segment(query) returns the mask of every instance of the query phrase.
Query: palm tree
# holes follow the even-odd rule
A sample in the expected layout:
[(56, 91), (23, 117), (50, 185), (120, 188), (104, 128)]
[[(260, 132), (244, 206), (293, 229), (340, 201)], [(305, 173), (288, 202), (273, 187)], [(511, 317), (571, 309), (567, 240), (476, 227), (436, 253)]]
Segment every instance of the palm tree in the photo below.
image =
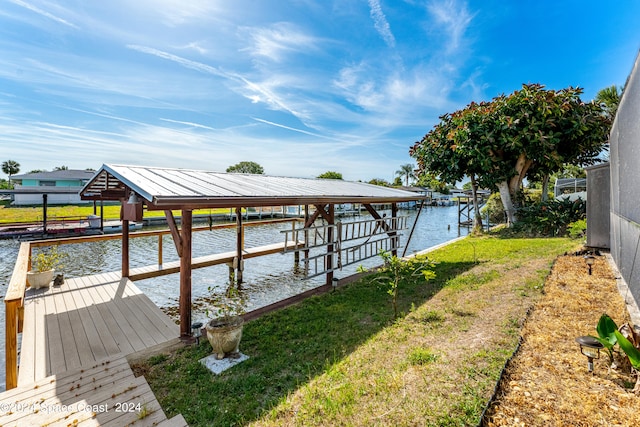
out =
[(415, 178), (414, 168), (414, 164), (404, 164), (406, 165), (402, 165), (400, 170), (396, 171), (396, 175), (400, 176), (405, 178), (405, 185), (408, 186), (409, 184), (409, 179), (411, 178)]
[(612, 85), (612, 86), (602, 89), (598, 92), (595, 98), (595, 101), (602, 106), (606, 113), (609, 118), (612, 122), (615, 117), (622, 93), (622, 89), (619, 89), (616, 85)]
[(7, 160), (2, 163), (2, 171), (9, 176), (9, 184), (11, 184), (11, 177), (19, 172), (20, 168), (20, 164), (18, 162), (11, 160)]

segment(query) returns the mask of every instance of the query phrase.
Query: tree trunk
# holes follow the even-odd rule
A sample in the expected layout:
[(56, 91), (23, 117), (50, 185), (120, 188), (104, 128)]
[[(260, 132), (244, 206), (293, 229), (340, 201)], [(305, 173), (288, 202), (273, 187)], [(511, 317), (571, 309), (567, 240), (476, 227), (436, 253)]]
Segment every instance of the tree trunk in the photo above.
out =
[(499, 191), (504, 209), (507, 216), (507, 226), (510, 227), (516, 221), (515, 216), (515, 211), (512, 200), (508, 182), (506, 180), (501, 182), (497, 184)]
[(549, 178), (549, 174), (545, 174), (542, 181), (542, 190), (541, 199), (543, 202), (548, 200), (548, 190)]
[(471, 179), (472, 192), (473, 204), (474, 208), (473, 229), (475, 231), (482, 231), (482, 219), (480, 214), (477, 193), (478, 186), (474, 175), (471, 175), (470, 179)]

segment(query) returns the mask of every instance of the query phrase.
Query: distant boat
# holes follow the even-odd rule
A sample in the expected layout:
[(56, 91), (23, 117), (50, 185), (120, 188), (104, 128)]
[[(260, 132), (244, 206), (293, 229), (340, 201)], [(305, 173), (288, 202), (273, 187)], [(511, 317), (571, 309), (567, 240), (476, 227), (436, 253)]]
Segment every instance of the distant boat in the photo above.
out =
[[(122, 222), (120, 221), (105, 221), (103, 225), (103, 233), (119, 233), (123, 231)], [(143, 228), (143, 223), (139, 222), (129, 222), (129, 231), (139, 230)]]

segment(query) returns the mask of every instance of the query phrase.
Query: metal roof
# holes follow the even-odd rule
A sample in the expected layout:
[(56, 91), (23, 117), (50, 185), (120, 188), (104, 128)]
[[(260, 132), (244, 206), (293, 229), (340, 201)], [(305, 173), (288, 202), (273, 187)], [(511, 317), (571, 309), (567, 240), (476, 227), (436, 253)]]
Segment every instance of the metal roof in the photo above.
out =
[(338, 180), (278, 177), (265, 175), (228, 173), (184, 169), (104, 164), (80, 192), (82, 199), (91, 200), (119, 200), (125, 197), (127, 188), (134, 191), (145, 200), (148, 209), (163, 209), (231, 207), (248, 207), (315, 204), (364, 203), (390, 203), (425, 199), (422, 195), (406, 191), (363, 183)]
[(96, 171), (88, 170), (77, 170), (63, 169), (65, 170), (45, 171), (35, 172), (12, 176), (12, 180), (23, 180), (27, 179), (42, 180), (87, 180), (93, 177)]

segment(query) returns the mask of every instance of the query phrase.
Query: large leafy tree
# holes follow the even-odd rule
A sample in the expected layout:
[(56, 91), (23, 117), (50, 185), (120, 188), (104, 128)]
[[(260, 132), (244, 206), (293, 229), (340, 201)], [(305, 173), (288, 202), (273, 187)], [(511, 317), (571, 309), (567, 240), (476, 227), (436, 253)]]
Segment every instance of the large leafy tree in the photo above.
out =
[(471, 178), (472, 187), (479, 185), (499, 191), (510, 224), (516, 220), (514, 202), (525, 178), (551, 173), (560, 169), (566, 163), (589, 165), (595, 163), (607, 139), (610, 120), (603, 112), (602, 107), (595, 102), (585, 103), (580, 99), (581, 89), (571, 87), (559, 90), (546, 90), (540, 84), (528, 84), (509, 95), (498, 96), (490, 102), (472, 103), (463, 109), (441, 117), (441, 122), (421, 140), (410, 149), (410, 154), (417, 159), (421, 173), (430, 172), (436, 173), (448, 183), (467, 175)]
[(227, 168), (225, 172), (234, 173), (260, 174), (264, 174), (263, 168), (257, 163), (250, 161), (243, 161)]
[(334, 171), (327, 171), (317, 176), (317, 178), (322, 179), (335, 179), (342, 180), (343, 178), (342, 174), (338, 172)]
[(11, 179), (12, 175), (19, 173), (20, 169), (20, 164), (17, 162), (13, 160), (8, 160), (3, 162), (1, 167), (3, 172), (8, 175), (9, 186), (11, 183)]

